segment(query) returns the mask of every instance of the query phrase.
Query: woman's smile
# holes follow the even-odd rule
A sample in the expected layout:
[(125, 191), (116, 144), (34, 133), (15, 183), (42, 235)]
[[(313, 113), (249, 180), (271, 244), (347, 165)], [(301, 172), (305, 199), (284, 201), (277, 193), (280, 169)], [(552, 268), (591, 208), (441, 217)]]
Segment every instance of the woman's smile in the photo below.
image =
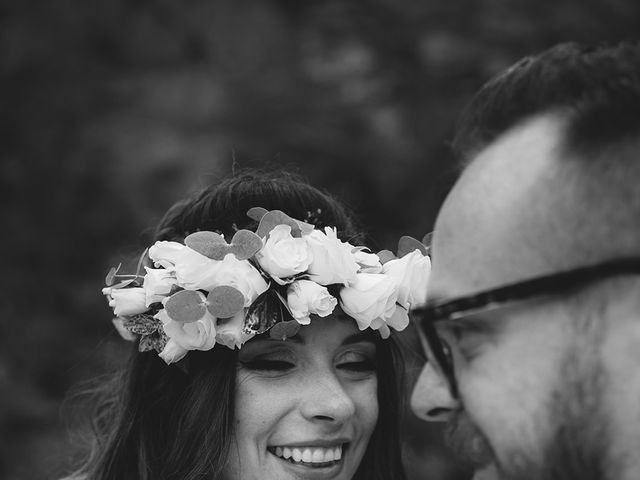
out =
[(268, 447), (269, 452), (292, 463), (300, 463), (315, 467), (320, 466), (327, 466), (324, 464), (332, 464), (342, 459), (343, 449), (347, 444), (338, 444), (338, 445), (326, 447), (310, 446), (286, 446)]
[(344, 465), (343, 454), (348, 450), (348, 444), (339, 444), (332, 447), (302, 446), (288, 446), (268, 447), (268, 452), (278, 459), (277, 461), (282, 464), (283, 468), (289, 470), (292, 474), (306, 478), (318, 478), (327, 479), (340, 477)]

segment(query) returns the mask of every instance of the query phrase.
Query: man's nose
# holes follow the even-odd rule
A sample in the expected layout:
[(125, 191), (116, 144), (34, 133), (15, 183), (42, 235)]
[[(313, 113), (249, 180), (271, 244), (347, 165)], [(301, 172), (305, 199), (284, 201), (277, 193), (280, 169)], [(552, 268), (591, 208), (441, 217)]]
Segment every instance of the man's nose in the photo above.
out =
[(427, 421), (447, 421), (460, 407), (460, 401), (451, 394), (447, 380), (437, 373), (429, 363), (426, 363), (414, 387), (411, 399), (411, 407), (414, 413), (420, 418)]

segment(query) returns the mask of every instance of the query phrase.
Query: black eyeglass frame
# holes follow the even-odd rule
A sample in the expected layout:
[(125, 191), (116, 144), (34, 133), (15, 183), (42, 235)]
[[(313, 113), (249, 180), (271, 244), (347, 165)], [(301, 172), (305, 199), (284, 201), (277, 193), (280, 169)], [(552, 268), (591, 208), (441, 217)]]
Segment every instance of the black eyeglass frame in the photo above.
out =
[(446, 378), (452, 395), (457, 398), (458, 392), (453, 363), (435, 329), (435, 323), (464, 317), (477, 312), (498, 308), (508, 303), (530, 300), (537, 298), (564, 294), (578, 287), (616, 276), (627, 275), (640, 275), (640, 256), (616, 259), (593, 265), (559, 272), (484, 291), (471, 295), (417, 308), (411, 311), (426, 339), (431, 352), (435, 358), (431, 359)]

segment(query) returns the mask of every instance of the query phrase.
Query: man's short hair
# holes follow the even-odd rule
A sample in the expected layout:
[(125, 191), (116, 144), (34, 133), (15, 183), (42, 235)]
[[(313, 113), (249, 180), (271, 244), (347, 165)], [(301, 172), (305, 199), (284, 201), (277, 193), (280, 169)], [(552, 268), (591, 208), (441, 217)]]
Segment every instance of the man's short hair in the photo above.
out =
[(583, 46), (573, 43), (563, 43), (537, 55), (522, 59), (506, 71), (484, 85), (461, 115), (453, 143), (453, 149), (464, 165), (485, 147), (512, 127), (536, 114), (555, 111), (566, 113), (569, 120), (566, 133), (566, 148), (574, 153), (588, 152), (591, 159), (604, 149), (633, 136), (640, 136), (640, 44), (622, 43), (617, 45)]

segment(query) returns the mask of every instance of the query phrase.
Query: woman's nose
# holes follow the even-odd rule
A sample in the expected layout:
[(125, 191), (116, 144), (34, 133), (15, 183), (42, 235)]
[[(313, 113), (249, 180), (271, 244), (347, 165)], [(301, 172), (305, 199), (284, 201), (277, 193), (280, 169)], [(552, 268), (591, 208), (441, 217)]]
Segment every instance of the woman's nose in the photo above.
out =
[(411, 399), (411, 407), (416, 416), (424, 420), (431, 421), (447, 421), (460, 407), (460, 403), (458, 399), (452, 396), (447, 381), (433, 369), (428, 362), (424, 367), (414, 387)]
[(311, 376), (305, 384), (300, 386), (303, 390), (303, 397), (300, 404), (300, 410), (303, 416), (311, 421), (322, 421), (340, 423), (344, 422), (355, 414), (355, 404), (348, 392), (335, 374), (331, 372), (327, 372), (323, 374)]

